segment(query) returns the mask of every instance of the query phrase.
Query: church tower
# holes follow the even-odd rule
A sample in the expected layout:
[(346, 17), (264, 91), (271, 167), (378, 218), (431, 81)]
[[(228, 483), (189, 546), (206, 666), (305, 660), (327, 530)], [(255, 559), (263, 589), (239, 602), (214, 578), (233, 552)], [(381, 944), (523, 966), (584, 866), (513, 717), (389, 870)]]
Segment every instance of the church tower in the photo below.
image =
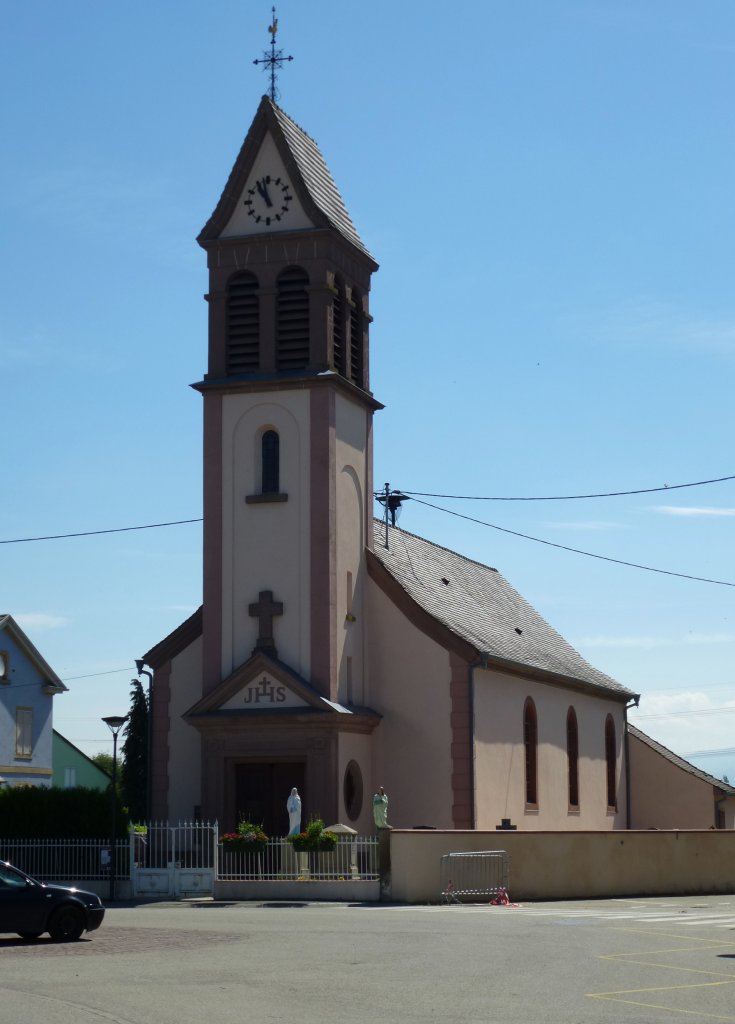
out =
[(372, 414), (380, 407), (369, 391), (369, 289), (377, 265), (359, 237), (317, 145), (271, 98), (264, 96), (216, 208), (197, 240), (207, 253), (209, 325), (207, 374), (195, 387), (202, 394), (204, 406), (204, 565), (201, 698), (185, 717), (202, 736), (202, 801), (225, 822), (252, 813), (268, 824), (294, 784), (304, 789), (305, 809), (333, 821), (346, 812), (341, 800), (360, 786), (359, 762), (369, 761), (368, 736), (379, 717), (366, 710), (365, 551), (372, 546)]

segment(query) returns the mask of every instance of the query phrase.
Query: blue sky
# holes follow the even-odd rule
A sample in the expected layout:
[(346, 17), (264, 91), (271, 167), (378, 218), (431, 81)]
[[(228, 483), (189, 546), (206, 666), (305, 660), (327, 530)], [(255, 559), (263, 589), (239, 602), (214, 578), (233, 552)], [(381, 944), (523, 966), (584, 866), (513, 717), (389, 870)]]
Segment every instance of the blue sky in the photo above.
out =
[[(733, 293), (735, 8), (730, 0), (695, 6), (682, 0), (522, 0), (516, 4), (471, 0), (462, 4), (281, 0), (279, 44), (295, 58), (280, 77), (281, 105), (318, 141), (362, 237), (381, 265), (372, 290), (371, 385), (386, 409), (375, 417), (375, 482), (410, 491), (498, 497), (569, 495), (653, 488), (732, 475), (735, 298)], [(201, 515), (201, 398), (187, 386), (204, 374), (206, 349), (205, 256), (193, 240), (212, 212), (268, 80), (251, 62), (268, 46), (269, 3), (128, 2), (27, 0), (3, 6), (0, 202), (4, 232), (0, 337), (5, 424), (0, 540), (192, 519)], [(527, 540), (410, 501), (400, 525), (496, 568), (595, 665), (643, 695), (635, 723), (677, 752), (731, 751), (689, 758), (710, 772), (735, 780), (735, 589), (606, 563)], [(143, 531), (1, 546), (0, 610), (13, 614), (71, 690), (55, 703), (55, 725), (88, 754), (111, 746), (100, 716), (126, 712), (133, 662), (199, 605), (202, 593), (199, 523)], [(734, 480), (697, 488), (625, 497), (554, 502), (428, 501), (499, 527), (609, 557), (733, 584)]]

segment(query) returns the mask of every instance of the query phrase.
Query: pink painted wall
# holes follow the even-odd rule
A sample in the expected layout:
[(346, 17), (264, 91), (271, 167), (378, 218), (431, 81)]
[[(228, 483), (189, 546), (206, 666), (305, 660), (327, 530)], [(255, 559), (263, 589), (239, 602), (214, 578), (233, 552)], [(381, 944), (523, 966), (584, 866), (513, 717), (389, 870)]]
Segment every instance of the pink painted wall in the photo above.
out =
[[(575, 830), (588, 828), (609, 830), (626, 826), (626, 796), (624, 766), (624, 711), (620, 703), (562, 687), (493, 670), (474, 670), (476, 828), (493, 828), (507, 817), (521, 830), (547, 828)], [(535, 702), (538, 728), (538, 804), (536, 808), (527, 808), (525, 800), (525, 754), (523, 740), (523, 710), (528, 696)], [(579, 803), (577, 808), (570, 807), (568, 799), (567, 712), (570, 706), (575, 709), (578, 725), (579, 757), (578, 761)], [(612, 714), (616, 730), (617, 762), (617, 811), (608, 810), (606, 795), (605, 723), (607, 714)]]
[[(707, 829), (715, 825), (715, 798), (713, 785), (680, 768), (632, 734), (629, 739), (631, 767), (631, 826), (640, 829)], [(735, 796), (729, 796), (723, 805), (725, 811), (727, 828), (735, 828)]]
[(380, 639), (369, 647), (369, 678), (365, 703), (385, 717), (373, 734), (372, 777), (369, 781), (370, 796), (382, 784), (389, 795), (389, 824), (399, 827), (430, 825), (442, 828), (452, 827), (452, 776), (450, 711), (450, 661), (448, 652), (410, 623), (373, 580), (368, 580), (367, 605), (369, 635)]

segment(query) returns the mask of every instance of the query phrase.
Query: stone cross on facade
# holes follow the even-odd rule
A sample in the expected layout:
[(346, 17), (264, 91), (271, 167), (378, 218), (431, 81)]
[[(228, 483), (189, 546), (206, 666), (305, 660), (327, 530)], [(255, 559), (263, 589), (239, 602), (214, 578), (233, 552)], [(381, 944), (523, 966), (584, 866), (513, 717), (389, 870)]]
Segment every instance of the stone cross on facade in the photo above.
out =
[(260, 591), (258, 602), (249, 604), (249, 616), (259, 618), (259, 636), (253, 652), (261, 651), (276, 657), (276, 649), (273, 634), (273, 617), (283, 615), (283, 602), (274, 602), (272, 591)]

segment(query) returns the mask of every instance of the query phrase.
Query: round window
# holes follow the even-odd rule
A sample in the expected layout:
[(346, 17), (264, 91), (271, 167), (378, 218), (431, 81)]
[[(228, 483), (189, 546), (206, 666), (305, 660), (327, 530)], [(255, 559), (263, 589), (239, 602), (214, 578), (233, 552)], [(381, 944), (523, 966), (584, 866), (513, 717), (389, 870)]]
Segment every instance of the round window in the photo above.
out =
[(361, 813), (363, 800), (363, 783), (361, 771), (358, 764), (353, 760), (348, 763), (345, 772), (343, 786), (343, 796), (346, 812), (351, 821), (355, 821)]

